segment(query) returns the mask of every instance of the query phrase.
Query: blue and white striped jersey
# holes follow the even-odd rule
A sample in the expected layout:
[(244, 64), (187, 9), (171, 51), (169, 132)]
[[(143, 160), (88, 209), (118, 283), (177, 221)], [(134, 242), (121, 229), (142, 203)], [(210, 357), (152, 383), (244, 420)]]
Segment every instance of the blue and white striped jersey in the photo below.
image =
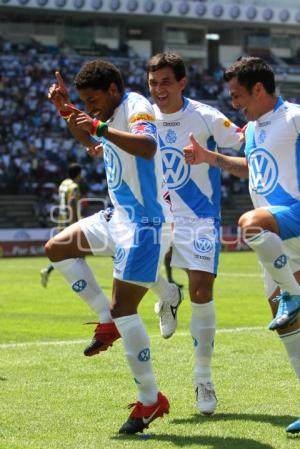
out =
[[(159, 149), (156, 152), (154, 159), (150, 160), (131, 155), (107, 140), (102, 138), (104, 149), (104, 158), (108, 188), (111, 200), (115, 208), (115, 214), (119, 214), (121, 218), (137, 223), (153, 223), (158, 224), (171, 220), (170, 208), (163, 198), (167, 190), (163, 179), (161, 155)], [(155, 124), (154, 111), (149, 101), (139, 94), (131, 92), (123, 96), (121, 104), (115, 109), (113, 117), (108, 122), (109, 126), (119, 130), (137, 134), (147, 135), (157, 142), (157, 129)]]
[(209, 106), (190, 99), (184, 98), (184, 104), (182, 109), (176, 113), (168, 114), (163, 114), (155, 104), (154, 108), (159, 137), (159, 143), (162, 154), (164, 174), (170, 193), (173, 215), (181, 217), (220, 217), (220, 199), (221, 193), (220, 184), (221, 180), (220, 170), (207, 164), (195, 165), (187, 165), (184, 160), (183, 149), (186, 145), (190, 144), (189, 133), (192, 132), (197, 140), (202, 146), (216, 152), (217, 148), (228, 148), (239, 149), (241, 145), (239, 140), (240, 138), (239, 129), (219, 111)]
[(246, 140), (245, 153), (249, 167), (249, 188), (254, 207), (281, 206), (290, 206), (300, 201), (300, 106), (284, 101), (280, 96), (273, 111), (266, 113), (254, 122), (249, 122), (246, 132)]

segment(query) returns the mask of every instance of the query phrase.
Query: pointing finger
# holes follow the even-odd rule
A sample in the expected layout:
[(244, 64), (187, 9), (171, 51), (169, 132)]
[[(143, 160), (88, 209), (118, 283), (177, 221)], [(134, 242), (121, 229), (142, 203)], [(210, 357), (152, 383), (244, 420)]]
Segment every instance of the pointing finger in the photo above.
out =
[(62, 90), (63, 92), (67, 92), (67, 89), (65, 85), (64, 81), (62, 77), (58, 71), (56, 71), (55, 74), (56, 79), (59, 86)]

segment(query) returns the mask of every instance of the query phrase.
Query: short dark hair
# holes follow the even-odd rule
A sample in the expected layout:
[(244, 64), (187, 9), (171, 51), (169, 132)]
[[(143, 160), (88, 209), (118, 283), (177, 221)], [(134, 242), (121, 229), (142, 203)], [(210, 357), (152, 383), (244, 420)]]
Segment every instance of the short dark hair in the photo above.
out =
[(184, 62), (182, 58), (178, 54), (171, 52), (167, 52), (163, 53), (159, 53), (155, 55), (148, 61), (147, 68), (147, 78), (150, 72), (154, 72), (165, 67), (169, 67), (173, 70), (176, 80), (179, 81), (186, 76), (186, 71)]
[(269, 65), (262, 59), (258, 57), (242, 57), (228, 68), (225, 71), (224, 76), (224, 80), (227, 82), (236, 77), (239, 83), (240, 84), (246, 87), (246, 88), (250, 93), (256, 83), (261, 82), (268, 94), (274, 94), (275, 90), (275, 80), (274, 73), (270, 65)]
[(68, 170), (68, 176), (73, 180), (78, 176), (82, 173), (81, 172), (82, 168), (80, 164), (76, 163), (73, 163), (69, 165)]
[(107, 61), (101, 59), (97, 59), (92, 61), (86, 62), (81, 68), (77, 75), (75, 76), (74, 83), (77, 90), (88, 88), (99, 89), (104, 91), (108, 90), (112, 82), (115, 83), (120, 93), (123, 93), (124, 89), (124, 85), (121, 73), (119, 69), (113, 64)]

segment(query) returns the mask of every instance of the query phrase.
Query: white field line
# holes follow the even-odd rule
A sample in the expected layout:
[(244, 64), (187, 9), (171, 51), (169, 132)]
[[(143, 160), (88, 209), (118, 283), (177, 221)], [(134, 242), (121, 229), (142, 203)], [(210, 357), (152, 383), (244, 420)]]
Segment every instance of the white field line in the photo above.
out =
[(262, 278), (262, 274), (256, 273), (244, 273), (226, 272), (218, 272), (218, 276), (233, 277), (241, 277), (258, 278)]
[[(0, 344), (0, 349), (12, 349), (25, 347), (44, 346), (57, 346), (74, 345), (87, 343), (88, 340), (82, 339), (75, 340), (71, 340), (51, 341), (40, 341), (17, 343), (8, 343)], [(230, 328), (218, 329), (216, 333), (232, 333), (253, 332), (257, 332), (266, 330), (266, 327), (241, 327), (239, 328)], [(174, 336), (178, 336), (182, 337), (190, 336), (189, 332), (177, 332)], [(152, 335), (151, 339), (163, 338), (159, 335)]]

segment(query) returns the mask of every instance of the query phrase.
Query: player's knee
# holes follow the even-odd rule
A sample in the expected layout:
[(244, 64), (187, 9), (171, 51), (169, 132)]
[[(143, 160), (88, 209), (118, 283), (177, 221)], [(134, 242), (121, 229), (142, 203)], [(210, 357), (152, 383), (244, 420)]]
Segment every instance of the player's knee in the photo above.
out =
[(192, 298), (194, 302), (201, 303), (206, 303), (212, 300), (212, 287), (209, 285), (199, 285), (191, 291), (191, 298)]
[(54, 238), (52, 238), (44, 245), (45, 252), (50, 261), (55, 262), (62, 260), (63, 258), (60, 253), (58, 246), (55, 242)]
[(261, 232), (261, 228), (260, 223), (257, 216), (256, 217), (255, 211), (249, 211), (251, 212), (247, 212), (240, 217), (238, 223), (239, 226), (245, 235), (245, 237), (252, 235), (259, 234), (257, 233)]

